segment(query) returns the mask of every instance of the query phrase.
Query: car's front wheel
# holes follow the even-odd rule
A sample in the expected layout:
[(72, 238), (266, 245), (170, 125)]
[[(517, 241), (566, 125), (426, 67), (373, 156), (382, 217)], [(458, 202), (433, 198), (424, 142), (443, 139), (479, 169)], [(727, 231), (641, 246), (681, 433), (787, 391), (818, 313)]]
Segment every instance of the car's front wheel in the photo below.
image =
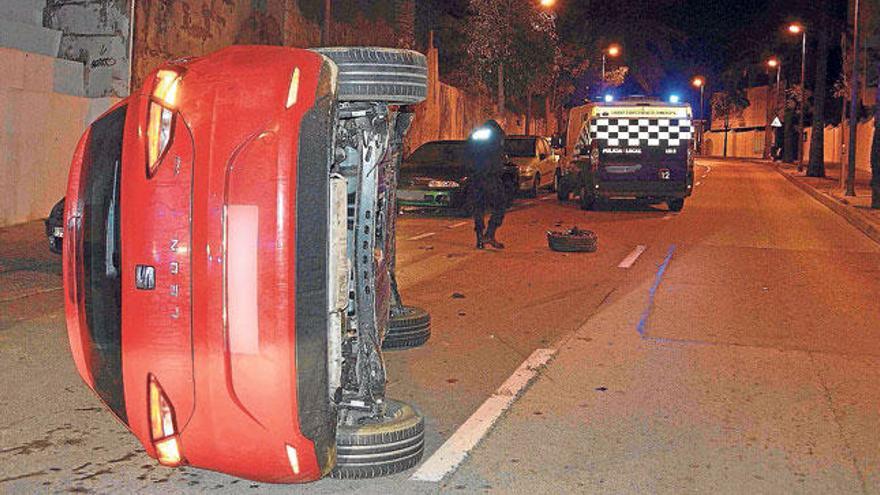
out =
[(341, 425), (337, 426), (337, 464), (331, 474), (334, 478), (351, 479), (362, 479), (395, 474), (414, 467), (422, 457), (424, 449), (424, 419), (421, 413), (411, 405), (385, 398), (384, 413), (378, 418), (365, 418), (356, 425)]

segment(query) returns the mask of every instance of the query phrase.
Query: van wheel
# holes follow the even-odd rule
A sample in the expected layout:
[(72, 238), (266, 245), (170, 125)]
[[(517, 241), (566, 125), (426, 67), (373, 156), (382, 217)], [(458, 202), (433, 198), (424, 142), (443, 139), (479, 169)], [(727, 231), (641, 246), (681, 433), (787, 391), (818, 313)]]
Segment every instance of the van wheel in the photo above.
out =
[(677, 198), (673, 199), (668, 199), (666, 202), (668, 207), (670, 211), (676, 212), (680, 212), (683, 208), (685, 202), (684, 198)]
[(398, 473), (413, 467), (421, 460), (424, 448), (424, 419), (421, 413), (414, 407), (404, 403), (385, 398), (384, 413), (378, 418), (365, 418), (355, 425), (337, 425), (337, 463), (331, 474), (333, 478), (350, 479), (358, 479), (371, 478)]
[(595, 196), (590, 189), (587, 184), (582, 184), (580, 190), (580, 206), (582, 210), (591, 210), (595, 207), (595, 203), (596, 199)]
[(427, 58), (422, 54), (412, 50), (372, 47), (332, 47), (312, 49), (330, 59), (338, 66), (338, 101), (378, 101), (393, 104), (407, 105), (421, 103), (427, 96)]

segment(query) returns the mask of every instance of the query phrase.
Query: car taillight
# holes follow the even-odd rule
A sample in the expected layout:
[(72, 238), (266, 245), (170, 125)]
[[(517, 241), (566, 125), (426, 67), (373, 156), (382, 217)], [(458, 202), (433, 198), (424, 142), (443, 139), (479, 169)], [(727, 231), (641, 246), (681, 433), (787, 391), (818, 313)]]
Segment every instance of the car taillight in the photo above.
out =
[(171, 140), (176, 106), (181, 78), (181, 73), (173, 70), (159, 70), (157, 74), (154, 88), (149, 105), (147, 128), (147, 173), (149, 177), (153, 176)]
[(148, 380), (148, 388), (150, 431), (152, 443), (156, 450), (157, 458), (161, 464), (169, 466), (179, 466), (182, 462), (173, 408), (154, 376), (150, 376)]

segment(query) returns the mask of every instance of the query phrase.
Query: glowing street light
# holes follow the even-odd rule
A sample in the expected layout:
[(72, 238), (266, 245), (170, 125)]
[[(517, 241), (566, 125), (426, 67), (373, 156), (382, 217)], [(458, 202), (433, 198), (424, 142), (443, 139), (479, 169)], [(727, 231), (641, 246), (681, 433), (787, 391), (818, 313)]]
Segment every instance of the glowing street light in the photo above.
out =
[(602, 53), (602, 78), (603, 82), (605, 81), (606, 71), (606, 55), (612, 57), (617, 57), (622, 51), (620, 46), (616, 44), (610, 44)]
[(799, 118), (798, 133), (798, 171), (803, 170), (803, 153), (804, 149), (803, 136), (804, 128), (805, 100), (806, 93), (805, 86), (805, 68), (806, 46), (806, 29), (802, 24), (796, 23), (791, 23), (787, 29), (789, 33), (796, 35), (800, 34), (802, 38), (801, 79), (801, 109)]
[(556, 2), (554, 1), (556, 0), (540, 0), (540, 4), (542, 7), (549, 8), (554, 6)]

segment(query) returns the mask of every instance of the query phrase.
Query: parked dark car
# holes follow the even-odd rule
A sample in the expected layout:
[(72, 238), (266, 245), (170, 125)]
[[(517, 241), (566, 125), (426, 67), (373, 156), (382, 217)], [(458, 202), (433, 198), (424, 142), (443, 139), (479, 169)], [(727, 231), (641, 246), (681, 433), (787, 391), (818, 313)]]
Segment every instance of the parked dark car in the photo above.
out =
[[(459, 140), (446, 140), (425, 143), (402, 162), (397, 193), (398, 206), (433, 209), (465, 210), (468, 184), (468, 166), (467, 141)], [(511, 200), (515, 194), (518, 186), (518, 173), (516, 164), (508, 162), (503, 178)]]
[(53, 207), (48, 217), (45, 221), (45, 230), (50, 251), (55, 254), (62, 254), (63, 232), (63, 219), (64, 215), (65, 199), (61, 198)]

